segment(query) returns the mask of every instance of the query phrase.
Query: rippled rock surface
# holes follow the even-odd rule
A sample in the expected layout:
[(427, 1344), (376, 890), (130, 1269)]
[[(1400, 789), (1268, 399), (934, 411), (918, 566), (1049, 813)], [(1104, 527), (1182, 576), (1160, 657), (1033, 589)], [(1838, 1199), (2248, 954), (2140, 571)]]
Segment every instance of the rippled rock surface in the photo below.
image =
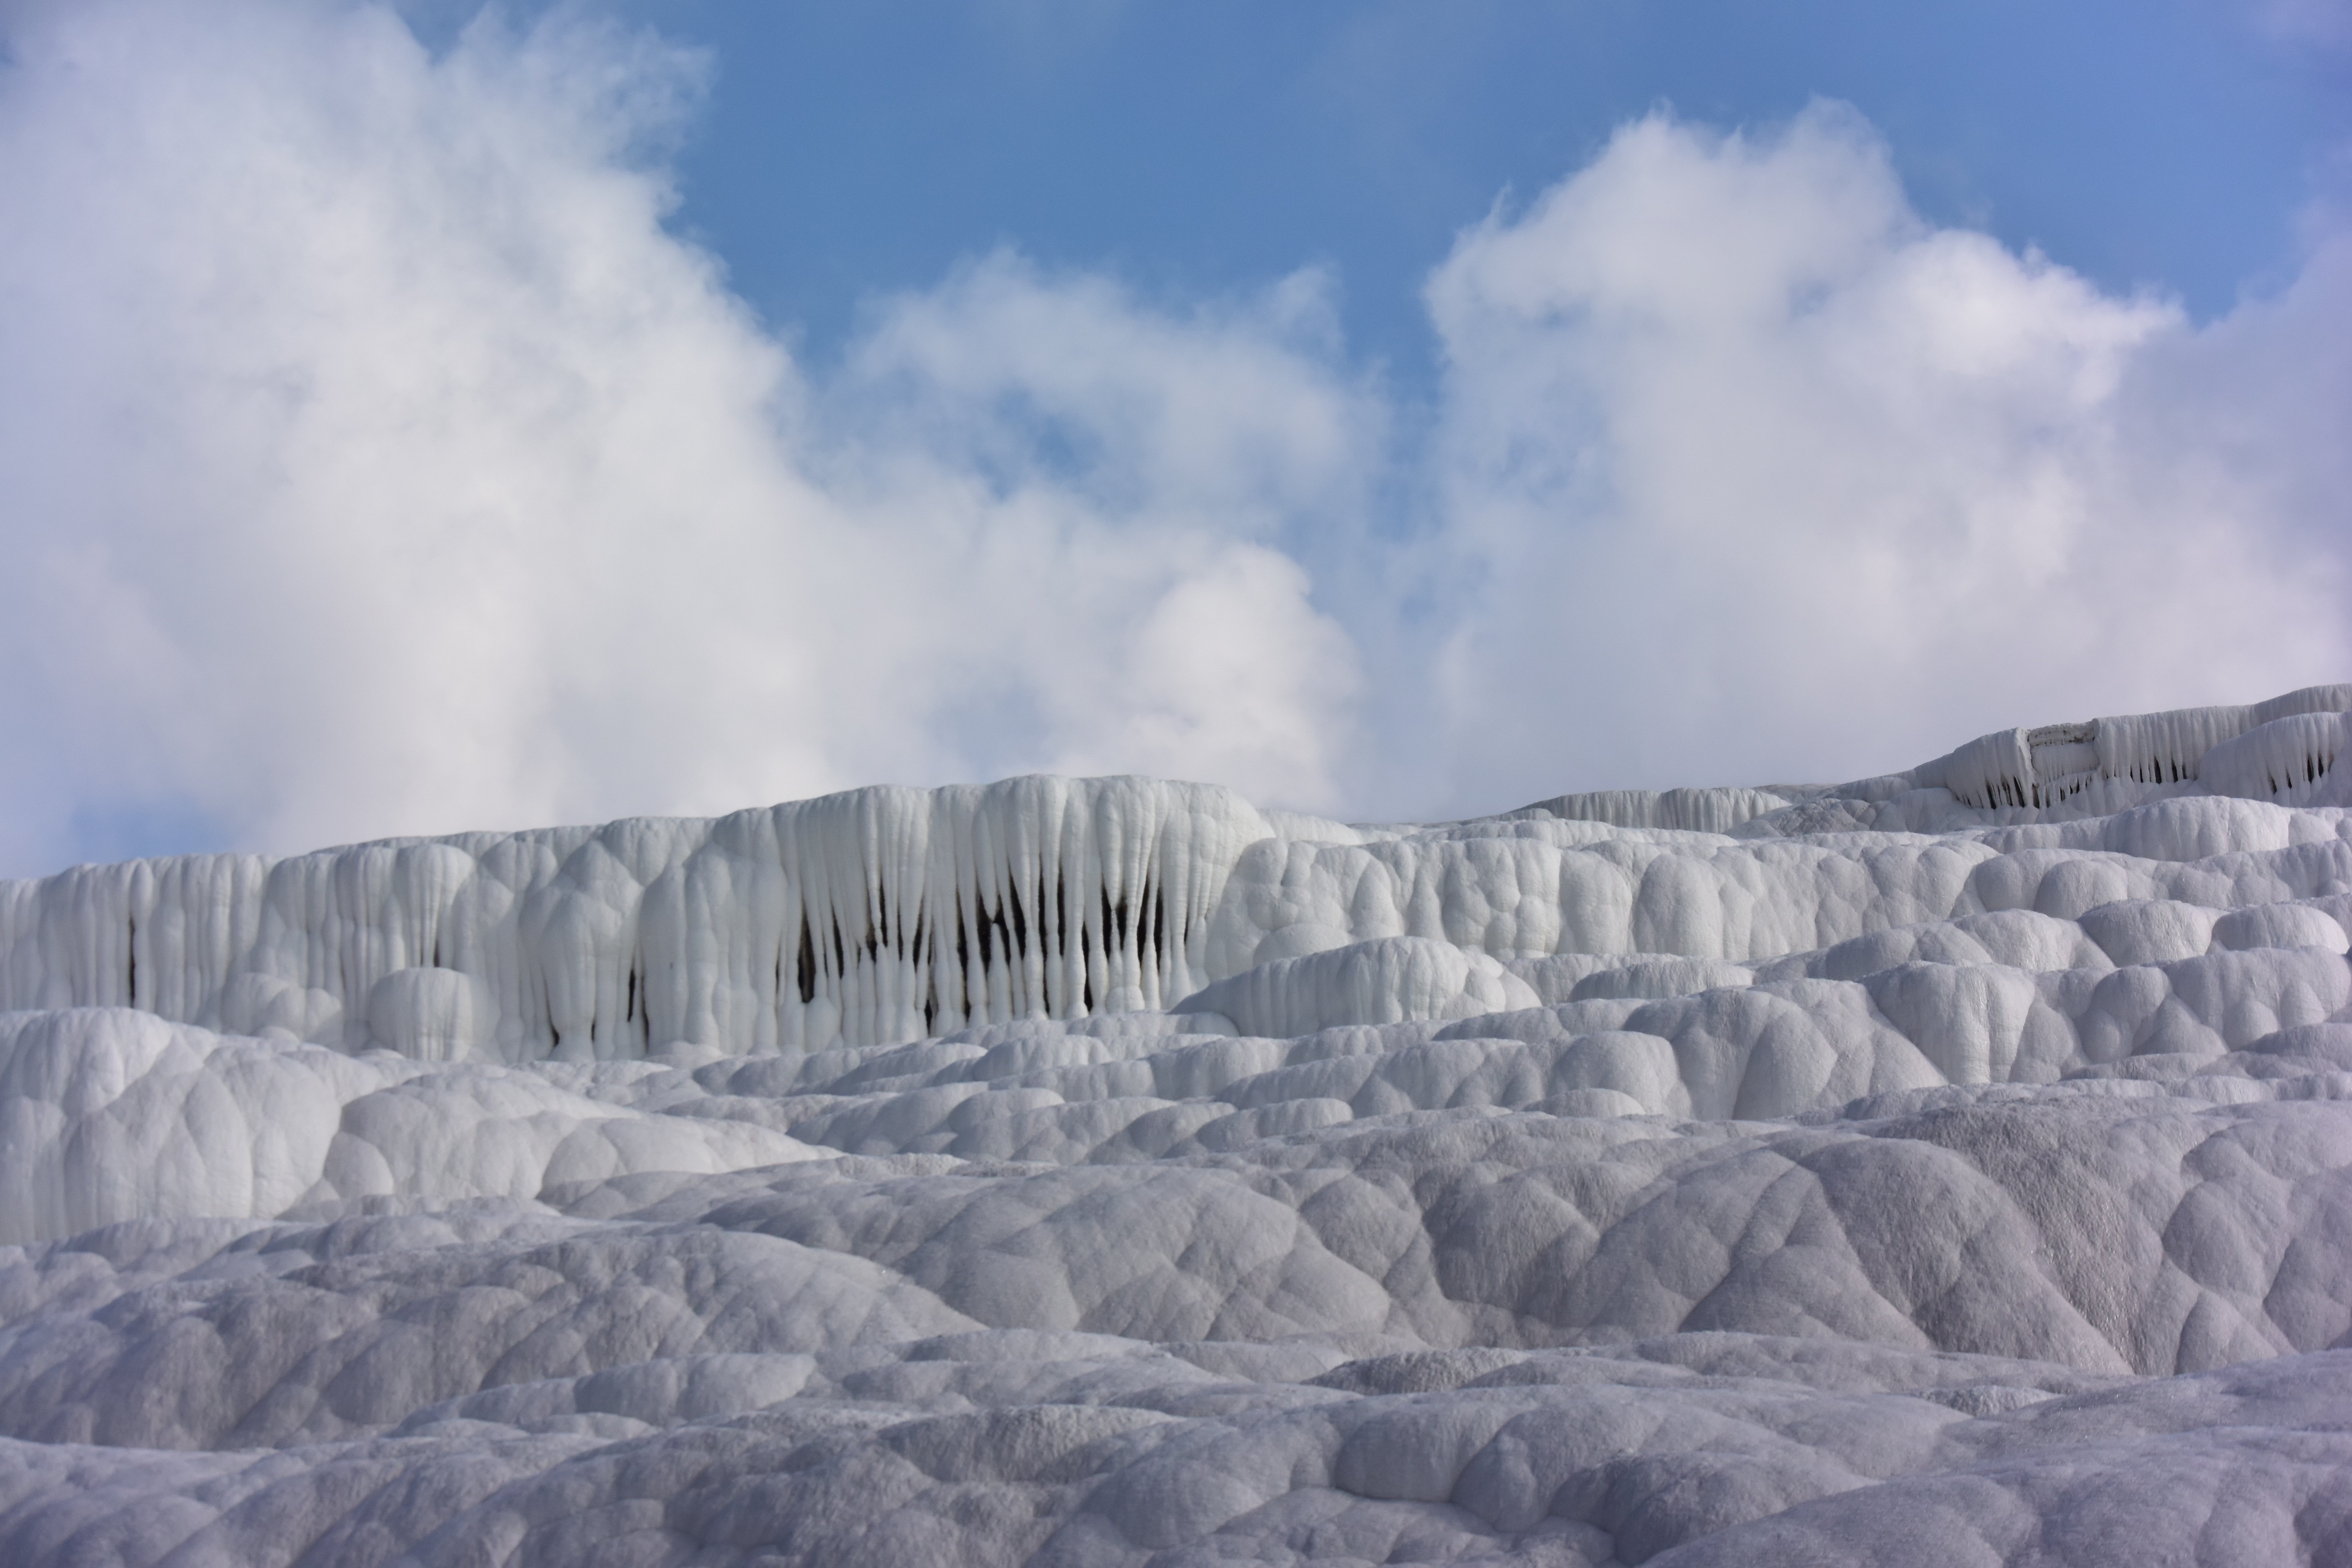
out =
[(85, 868), (0, 892), (0, 1560), (14, 1563), (2352, 1563), (2352, 777), (2346, 686), (2257, 704), (2002, 731), (1910, 772), (1848, 784), (1584, 795), (1465, 824), (1358, 827), (1261, 810), (1216, 787), (1125, 779), (860, 792), (733, 816)]

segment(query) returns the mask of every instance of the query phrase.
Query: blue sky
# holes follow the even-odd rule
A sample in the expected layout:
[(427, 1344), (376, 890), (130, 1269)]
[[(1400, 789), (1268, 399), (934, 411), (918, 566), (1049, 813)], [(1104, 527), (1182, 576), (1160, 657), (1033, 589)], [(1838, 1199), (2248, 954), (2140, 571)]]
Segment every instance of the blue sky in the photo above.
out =
[(628, 0), (483, 11), (465, 0), (0, 0), (0, 876), (97, 859), (731, 808), (863, 784), (1131, 771), (1225, 782), (1266, 804), (1368, 819), (1463, 816), (1580, 788), (1862, 776), (1917, 763), (1990, 727), (2263, 696), (2352, 672), (2352, 9), (2340, 0), (1946, 6), (1017, 0), (851, 5)]
[(1004, 244), (1051, 265), (1111, 268), (1147, 290), (1180, 296), (1249, 287), (1307, 263), (1337, 269), (1349, 342), (1411, 377), (1425, 374), (1432, 347), (1419, 289), (1456, 234), (1496, 200), (1526, 199), (1593, 156), (1618, 125), (1659, 107), (1723, 127), (1785, 121), (1818, 96), (1849, 102), (1885, 134), (1913, 201), (1930, 220), (1986, 229), (2014, 248), (2036, 247), (2112, 290), (2164, 289), (2206, 318), (2292, 274), (2299, 214), (2322, 191), (2344, 192), (2343, 145), (2352, 134), (2352, 53), (2322, 47), (2254, 7), (2212, 0), (1983, 0), (1969, 5), (1892, 5), (1862, 0), (1637, 4), (1630, 0), (1122, 4), (1118, 0), (1013, 0), (858, 5), (662, 0), (627, 14), (711, 51), (712, 88), (680, 155), (681, 226), (725, 257), (740, 293), (819, 349), (836, 345), (870, 294), (929, 286), (960, 258)]

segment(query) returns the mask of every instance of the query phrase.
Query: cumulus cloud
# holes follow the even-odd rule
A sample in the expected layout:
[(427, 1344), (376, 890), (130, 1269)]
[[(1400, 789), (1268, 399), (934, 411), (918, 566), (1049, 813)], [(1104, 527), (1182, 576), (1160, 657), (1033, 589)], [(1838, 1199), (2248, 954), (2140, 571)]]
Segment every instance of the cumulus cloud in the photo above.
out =
[[(1654, 783), (1833, 764), (1858, 773), (1898, 766), (1948, 731), (2229, 697), (2320, 679), (2345, 668), (2341, 542), (2326, 510), (2344, 467), (2324, 428), (2346, 410), (2340, 239), (2324, 246), (2297, 290), (2199, 332), (2163, 300), (2112, 298), (2044, 257), (2011, 253), (1982, 234), (1929, 226), (1909, 207), (1876, 135), (1848, 110), (1821, 105), (1769, 135), (1721, 135), (1658, 117), (1626, 128), (1594, 163), (1516, 216), (1496, 216), (1465, 234), (1427, 291), (1450, 363), (1437, 480), (1463, 605), (1440, 657), (1442, 721), (1507, 794), (1631, 779)], [(1604, 748), (1574, 755), (1566, 735)]]
[(1249, 301), (1225, 302), (1178, 318), (1153, 313), (1106, 279), (1049, 277), (1002, 254), (961, 269), (934, 291), (884, 301), (824, 395), (808, 462), (859, 515), (934, 540), (948, 560), (900, 609), (913, 622), (950, 617), (987, 628), (1004, 656), (989, 666), (950, 676), (969, 697), (941, 712), (931, 731), (979, 773), (1034, 766), (1071, 773), (1132, 771), (1217, 779), (1262, 795), (1336, 807), (1340, 761), (1360, 686), (1353, 645), (1334, 621), (1308, 607), (1312, 582), (1300, 563), (1359, 532), (1384, 428), (1377, 401), (1339, 367), (1327, 279), (1303, 272)]
[(838, 365), (807, 365), (730, 295), (720, 266), (664, 226), (676, 199), (662, 153), (699, 88), (702, 62), (653, 37), (564, 14), (528, 29), (482, 20), (436, 56), (384, 6), (290, 0), (94, 0), (0, 11), (0, 552), (2, 868), (32, 872), (81, 852), (108, 814), (203, 819), (223, 841), (283, 849), (355, 837), (733, 806), (884, 779), (919, 784), (1037, 768), (1209, 776), (1276, 804), (1370, 814), (1490, 808), (1577, 785), (1748, 779), (1831, 759), (1859, 773), (1910, 763), (1971, 724), (2234, 698), (2340, 674), (2348, 242), (2324, 227), (2294, 287), (2200, 330), (2162, 300), (2109, 298), (2060, 266), (1916, 217), (1869, 128), (1832, 109), (1747, 138), (1645, 121), (1532, 205), (1467, 229), (1428, 289), (1449, 366), (1433, 431), (1413, 427), (1339, 341), (1332, 279), (1307, 271), (1245, 297), (1172, 306), (1003, 254), (976, 258), (928, 291), (877, 300)]
[[(714, 260), (664, 231), (673, 193), (655, 152), (694, 89), (698, 61), (645, 35), (562, 18), (520, 34), (485, 20), (436, 59), (384, 8), (254, 0), (207, 7), (111, 1), (17, 14), (0, 118), (0, 229), (21, 237), (0, 259), (8, 548), (5, 620), (13, 681), (0, 709), (11, 742), (5, 859), (25, 870), (65, 848), (73, 810), (90, 802), (193, 804), (233, 839), (289, 848), (318, 840), (643, 811), (707, 811), (851, 784), (1060, 763), (1183, 772), (1193, 755), (1262, 795), (1336, 805), (1329, 756), (1349, 719), (1349, 650), (1265, 537), (1348, 490), (1363, 433), (1355, 394), (1317, 358), (1312, 279), (1213, 320), (1159, 320), (1098, 283), (1059, 287), (998, 262), (887, 310), (840, 387), (821, 390), (729, 293)], [(1221, 638), (1214, 658), (1160, 658), (1174, 626)], [(1065, 460), (1041, 463), (1005, 433), (1066, 436)], [(1236, 662), (1253, 674), (1249, 702), (1219, 701)]]

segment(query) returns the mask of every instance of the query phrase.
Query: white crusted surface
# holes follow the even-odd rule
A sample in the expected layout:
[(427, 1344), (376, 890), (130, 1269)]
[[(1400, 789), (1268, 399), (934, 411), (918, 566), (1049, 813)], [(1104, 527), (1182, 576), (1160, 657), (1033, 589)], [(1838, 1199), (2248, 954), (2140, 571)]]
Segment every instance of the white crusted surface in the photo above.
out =
[[(1582, 797), (1437, 829), (1363, 829), (1269, 815), (1199, 786), (1026, 780), (971, 792), (873, 792), (730, 818), (343, 850), (274, 867), (228, 860), (87, 868), (2, 895), (9, 998), (53, 1009), (0, 1014), (0, 1558), (11, 1563), (2100, 1563), (2352, 1561), (2352, 869), (2331, 708), (2305, 692), (2275, 703), (1989, 736), (1911, 775), (1821, 789)], [(956, 1029), (902, 1039), (943, 1004)]]

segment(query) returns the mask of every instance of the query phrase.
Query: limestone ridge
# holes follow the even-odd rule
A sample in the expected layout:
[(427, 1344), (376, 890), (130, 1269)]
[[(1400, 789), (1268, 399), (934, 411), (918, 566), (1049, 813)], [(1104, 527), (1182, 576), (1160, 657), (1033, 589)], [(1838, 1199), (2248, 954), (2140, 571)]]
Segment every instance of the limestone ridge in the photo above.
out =
[(2352, 816), (2343, 686), (2255, 705), (2001, 731), (1912, 772), (1843, 785), (1584, 794), (1468, 823), (1360, 828), (1255, 808), (1223, 789), (1127, 779), (860, 792), (733, 816), (82, 868), (0, 890), (0, 1563), (181, 1568), (194, 1564), (1177, 1568), (1192, 1563), (2050, 1564), (2352, 1563)]
[[(751, 1053), (913, 1041), (973, 1025), (1164, 1008), (1259, 964), (1390, 936), (1420, 936), (1497, 958), (1652, 952), (1743, 962), (1832, 943), (1887, 926), (1984, 911), (1981, 895), (1915, 881), (1858, 901), (1822, 897), (1861, 832), (1938, 834), (2107, 816), (2159, 800), (2215, 796), (2302, 806), (2341, 803), (2340, 753), (2352, 686), (2314, 687), (2252, 707), (2192, 710), (1989, 734), (1912, 772), (1823, 790), (1694, 789), (1569, 795), (1502, 816), (1433, 829), (1364, 828), (1257, 809), (1224, 788), (1150, 780), (1028, 778), (929, 791), (879, 787), (710, 819), (630, 819), (598, 826), (387, 841), (291, 857), (185, 857), (89, 867), (0, 886), (0, 1009), (123, 1005), (222, 1031), (445, 1058), (625, 1059), (680, 1043)], [(1780, 910), (1760, 923), (1731, 914), (1736, 887), (1763, 878)], [(1749, 846), (1829, 832), (1850, 841), (1792, 858)], [(1583, 839), (1566, 822), (1631, 829), (1604, 842)]]

